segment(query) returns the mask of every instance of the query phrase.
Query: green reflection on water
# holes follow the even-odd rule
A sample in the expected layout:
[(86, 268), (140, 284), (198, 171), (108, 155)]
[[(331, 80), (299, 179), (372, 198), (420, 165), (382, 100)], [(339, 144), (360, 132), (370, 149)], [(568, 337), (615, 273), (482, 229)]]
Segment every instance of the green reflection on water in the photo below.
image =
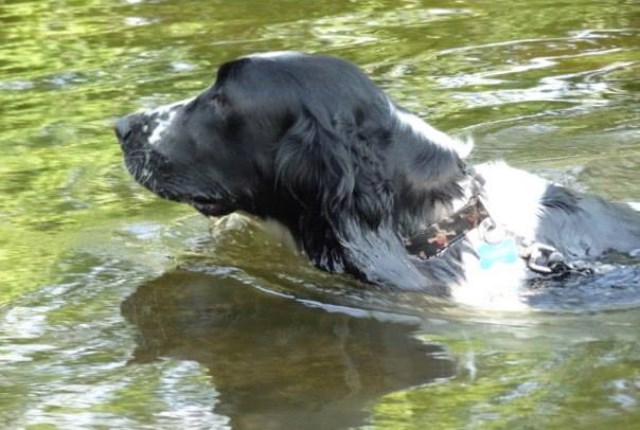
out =
[[(190, 95), (209, 84), (217, 63), (255, 51), (295, 49), (341, 55), (358, 63), (397, 100), (445, 130), (473, 134), (477, 142), (476, 161), (501, 158), (618, 199), (640, 201), (640, 95), (640, 8), (636, 1), (598, 0), (559, 3), (548, 0), (435, 1), (194, 1), (28, 1), (8, 0), (0, 5), (0, 274), (0, 303), (6, 311), (24, 305), (27, 326), (44, 324), (46, 333), (23, 339), (2, 333), (3, 346), (26, 359), (9, 365), (10, 383), (0, 386), (0, 422), (63, 427), (67, 418), (86, 412), (99, 425), (171, 427), (183, 422), (178, 414), (169, 418), (159, 415), (177, 399), (166, 394), (178, 389), (166, 381), (178, 380), (197, 394), (182, 393), (206, 416), (215, 400), (205, 370), (196, 366), (183, 369), (179, 360), (123, 369), (99, 367), (126, 360), (134, 342), (116, 307), (144, 281), (174, 265), (169, 257), (182, 254), (190, 236), (202, 235), (207, 225), (181, 222), (190, 209), (158, 200), (132, 182), (123, 169), (110, 124), (123, 113)], [(425, 422), (439, 422), (440, 428), (569, 427), (575, 422), (594, 429), (607, 424), (630, 428), (638, 421), (638, 337), (621, 328), (627, 339), (617, 342), (608, 331), (595, 336), (606, 341), (548, 345), (543, 337), (526, 350), (527, 340), (506, 348), (491, 343), (492, 334), (471, 331), (479, 378), (470, 378), (464, 369), (452, 380), (386, 396), (374, 409), (373, 424), (381, 428), (422, 428)], [(258, 287), (268, 287), (294, 272), (298, 289), (323, 277), (309, 268), (287, 271), (287, 267), (302, 264), (289, 254), (276, 253), (265, 259), (261, 248), (250, 244), (241, 250), (252, 256), (253, 271), (269, 273)], [(448, 332), (428, 340), (446, 345), (463, 366), (470, 342)], [(83, 392), (102, 387), (111, 395), (84, 401)], [(243, 265), (231, 256), (216, 257), (230, 266)], [(77, 374), (84, 375), (75, 389), (70, 389)], [(209, 424), (218, 418), (208, 415), (201, 421)], [(605, 355), (611, 364), (597, 361)]]

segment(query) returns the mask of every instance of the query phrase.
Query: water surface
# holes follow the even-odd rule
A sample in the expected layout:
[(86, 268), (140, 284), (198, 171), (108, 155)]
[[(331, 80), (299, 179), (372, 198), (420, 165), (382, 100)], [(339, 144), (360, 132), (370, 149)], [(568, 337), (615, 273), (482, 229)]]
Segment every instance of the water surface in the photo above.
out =
[[(209, 84), (218, 63), (256, 51), (292, 49), (343, 56), (358, 63), (394, 98), (441, 129), (476, 139), (475, 162), (499, 158), (570, 185), (622, 201), (640, 200), (640, 5), (632, 0), (590, 0), (558, 3), (549, 0), (411, 1), (227, 1), (127, 0), (123, 1), (5, 0), (0, 6), (0, 274), (0, 425), (4, 428), (260, 428), (492, 429), (502, 428), (640, 428), (640, 312), (635, 306), (610, 311), (579, 305), (568, 311), (505, 314), (463, 310), (418, 296), (378, 294), (347, 278), (320, 273), (251, 223), (236, 217), (213, 229), (189, 208), (156, 199), (127, 177), (111, 128), (114, 118), (126, 112), (190, 96)], [(622, 291), (636, 285), (619, 283)]]

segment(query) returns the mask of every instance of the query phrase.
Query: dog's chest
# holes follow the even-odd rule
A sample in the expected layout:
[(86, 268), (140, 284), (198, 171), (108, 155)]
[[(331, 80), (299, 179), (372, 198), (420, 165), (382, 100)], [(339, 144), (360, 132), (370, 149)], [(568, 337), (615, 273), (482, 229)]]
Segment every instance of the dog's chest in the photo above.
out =
[(512, 236), (506, 235), (498, 240), (492, 242), (488, 242), (479, 228), (468, 234), (466, 238), (473, 252), (463, 251), (461, 265), (464, 271), (464, 278), (451, 288), (452, 298), (458, 303), (478, 308), (501, 310), (518, 310), (527, 309), (522, 300), (522, 294), (526, 286), (526, 282), (532, 275), (524, 259), (520, 258), (516, 241)]
[(465, 274), (464, 279), (451, 288), (451, 294), (456, 302), (475, 307), (499, 310), (520, 310), (528, 308), (521, 298), (527, 287), (527, 280), (537, 275), (529, 269), (526, 260), (520, 257), (520, 249), (523, 244), (535, 242), (539, 219), (541, 198), (549, 183), (544, 179), (501, 163), (490, 163), (477, 166), (476, 170), (484, 179), (483, 194), (483, 201), (493, 222), (499, 231), (496, 237), (487, 237), (485, 229), (480, 227), (468, 233), (465, 238), (473, 252), (463, 252), (461, 265)]

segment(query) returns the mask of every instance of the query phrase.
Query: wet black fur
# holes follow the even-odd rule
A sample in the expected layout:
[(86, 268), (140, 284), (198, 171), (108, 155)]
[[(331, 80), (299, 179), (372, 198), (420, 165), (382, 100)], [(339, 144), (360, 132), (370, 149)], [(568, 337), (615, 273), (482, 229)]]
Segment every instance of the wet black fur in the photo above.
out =
[[(450, 213), (452, 202), (463, 197), (463, 184), (474, 182), (465, 163), (458, 154), (415, 133), (400, 123), (388, 97), (354, 65), (346, 61), (326, 56), (294, 55), (272, 58), (247, 57), (220, 66), (215, 83), (187, 105), (183, 106), (161, 142), (152, 148), (146, 144), (142, 126), (150, 120), (139, 114), (120, 120), (118, 130), (129, 169), (138, 181), (162, 197), (191, 204), (206, 215), (222, 215), (235, 211), (243, 211), (262, 218), (275, 219), (289, 228), (300, 247), (317, 267), (332, 272), (346, 271), (375, 284), (422, 290), (440, 294), (446, 293), (448, 285), (464, 278), (464, 268), (460, 267), (460, 254), (470, 251), (464, 241), (453, 248), (444, 257), (422, 262), (407, 254), (400, 239)], [(542, 205), (570, 216), (582, 210), (579, 197), (559, 187), (550, 190)], [(157, 160), (150, 177), (144, 177), (143, 168), (148, 159)]]

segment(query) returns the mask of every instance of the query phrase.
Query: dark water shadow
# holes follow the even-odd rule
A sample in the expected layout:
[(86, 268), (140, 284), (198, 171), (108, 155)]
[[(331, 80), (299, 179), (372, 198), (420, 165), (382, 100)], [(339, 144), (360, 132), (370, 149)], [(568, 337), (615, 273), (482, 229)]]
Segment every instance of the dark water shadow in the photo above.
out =
[(440, 346), (421, 342), (412, 336), (415, 327), (411, 324), (378, 317), (355, 317), (346, 312), (332, 312), (321, 307), (310, 307), (291, 299), (250, 287), (232, 279), (177, 269), (143, 285), (122, 303), (122, 312), (126, 319), (137, 327), (139, 334), (131, 363), (145, 363), (163, 357), (197, 361), (209, 369), (213, 383), (220, 394), (214, 412), (230, 417), (233, 429), (255, 428), (266, 429), (335, 429), (356, 426), (365, 422), (368, 407), (382, 395), (455, 375), (455, 365)]

